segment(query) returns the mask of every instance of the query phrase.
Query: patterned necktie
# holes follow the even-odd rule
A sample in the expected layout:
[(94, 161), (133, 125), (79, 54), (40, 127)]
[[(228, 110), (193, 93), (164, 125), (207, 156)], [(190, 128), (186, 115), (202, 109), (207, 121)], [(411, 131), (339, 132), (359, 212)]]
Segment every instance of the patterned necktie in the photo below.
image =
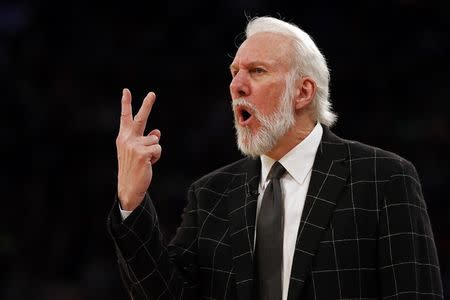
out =
[(282, 298), (282, 276), (283, 254), (284, 211), (284, 206), (282, 200), (282, 193), (280, 183), (280, 179), (286, 170), (277, 160), (272, 167), (269, 173), (268, 178), (270, 181), (265, 190), (262, 200), (258, 218), (256, 234), (256, 247), (255, 251), (257, 272), (256, 272), (258, 288), (258, 299), (279, 300)]

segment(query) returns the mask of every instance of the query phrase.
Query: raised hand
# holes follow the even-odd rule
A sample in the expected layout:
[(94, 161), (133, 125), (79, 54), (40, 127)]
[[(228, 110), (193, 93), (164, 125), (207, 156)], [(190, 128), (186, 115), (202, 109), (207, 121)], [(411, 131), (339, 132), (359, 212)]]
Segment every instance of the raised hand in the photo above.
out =
[(143, 102), (137, 114), (133, 119), (131, 101), (131, 92), (127, 89), (123, 89), (120, 127), (116, 142), (118, 161), (118, 196), (123, 210), (133, 210), (141, 203), (150, 184), (153, 176), (152, 165), (158, 161), (161, 155), (162, 150), (159, 141), (161, 135), (160, 131), (156, 129), (151, 131), (148, 135), (143, 135), (150, 112), (155, 101), (156, 95), (152, 92), (148, 93)]

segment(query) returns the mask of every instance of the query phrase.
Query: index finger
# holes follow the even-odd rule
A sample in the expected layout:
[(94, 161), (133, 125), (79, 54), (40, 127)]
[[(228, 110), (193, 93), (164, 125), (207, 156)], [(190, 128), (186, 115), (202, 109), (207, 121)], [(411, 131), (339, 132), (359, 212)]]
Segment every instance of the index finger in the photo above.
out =
[(140, 135), (142, 135), (145, 129), (148, 117), (150, 113), (156, 97), (155, 93), (151, 92), (149, 92), (146, 97), (145, 97), (141, 106), (139, 110), (134, 119), (134, 128), (136, 132)]
[(127, 128), (125, 127), (129, 127), (132, 121), (132, 109), (131, 102), (132, 96), (131, 98), (131, 93), (126, 87), (124, 90), (123, 88), (123, 93), (121, 103), (121, 113), (120, 126), (120, 130)]

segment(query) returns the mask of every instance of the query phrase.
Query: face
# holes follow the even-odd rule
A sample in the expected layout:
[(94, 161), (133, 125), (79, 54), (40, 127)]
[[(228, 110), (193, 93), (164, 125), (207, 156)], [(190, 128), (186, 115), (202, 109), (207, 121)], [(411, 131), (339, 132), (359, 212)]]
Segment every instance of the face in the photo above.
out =
[(230, 67), (233, 78), (230, 87), (231, 96), (233, 100), (233, 107), (238, 147), (245, 154), (255, 157), (268, 152), (276, 145), (278, 141), (294, 124), (294, 110), (292, 101), (294, 90), (294, 77), (290, 75), (290, 70), (291, 44), (290, 40), (282, 35), (271, 33), (258, 33), (247, 39), (239, 48), (233, 62)]

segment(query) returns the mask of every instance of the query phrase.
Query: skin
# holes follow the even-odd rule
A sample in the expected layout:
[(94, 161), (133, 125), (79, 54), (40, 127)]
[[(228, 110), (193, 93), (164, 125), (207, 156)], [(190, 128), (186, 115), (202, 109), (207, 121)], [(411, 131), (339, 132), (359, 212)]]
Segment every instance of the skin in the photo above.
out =
[(119, 134), (116, 140), (117, 153), (118, 157), (118, 196), (123, 210), (133, 210), (141, 203), (150, 184), (153, 176), (152, 165), (158, 161), (161, 155), (162, 150), (159, 141), (161, 134), (159, 130), (155, 129), (151, 131), (148, 135), (144, 135), (144, 132), (149, 114), (157, 96), (151, 91), (144, 99), (142, 105), (135, 117), (133, 119), (131, 103), (131, 92), (127, 89), (123, 89), (122, 104)]
[[(281, 34), (265, 32), (254, 34), (241, 44), (230, 67), (233, 79), (230, 84), (230, 92), (232, 99), (244, 98), (253, 104), (263, 114), (269, 115), (273, 113), (278, 105), (285, 87), (285, 79), (293, 64), (293, 43), (291, 39)], [(296, 80), (293, 103), (295, 114), (295, 124), (278, 142), (274, 148), (265, 154), (273, 159), (278, 160), (305, 138), (314, 128), (315, 124), (311, 103), (316, 93), (316, 84), (314, 80), (306, 75)], [(256, 118), (252, 118), (245, 126), (249, 126), (253, 131), (257, 131), (260, 126)]]
[[(288, 37), (273, 33), (257, 33), (248, 38), (239, 48), (233, 62), (230, 67), (233, 79), (230, 84), (231, 99), (243, 98), (252, 103), (263, 114), (269, 115), (273, 113), (278, 105), (284, 90), (286, 76), (289, 72), (292, 65), (293, 43)], [(122, 209), (131, 211), (135, 209), (143, 200), (152, 180), (153, 174), (152, 166), (160, 159), (162, 150), (159, 142), (161, 134), (159, 130), (155, 129), (145, 136), (144, 132), (150, 112), (155, 101), (156, 96), (152, 91), (146, 96), (138, 112), (133, 119), (131, 103), (131, 92), (124, 88), (122, 98), (122, 106), (119, 132), (116, 141), (118, 160), (118, 196)], [(315, 122), (310, 104), (316, 93), (316, 83), (309, 76), (303, 76), (296, 81), (293, 105), (295, 112), (295, 124), (266, 155), (276, 160), (280, 159), (307, 136), (315, 126)], [(249, 127), (256, 132), (260, 125), (255, 117), (244, 125)]]

